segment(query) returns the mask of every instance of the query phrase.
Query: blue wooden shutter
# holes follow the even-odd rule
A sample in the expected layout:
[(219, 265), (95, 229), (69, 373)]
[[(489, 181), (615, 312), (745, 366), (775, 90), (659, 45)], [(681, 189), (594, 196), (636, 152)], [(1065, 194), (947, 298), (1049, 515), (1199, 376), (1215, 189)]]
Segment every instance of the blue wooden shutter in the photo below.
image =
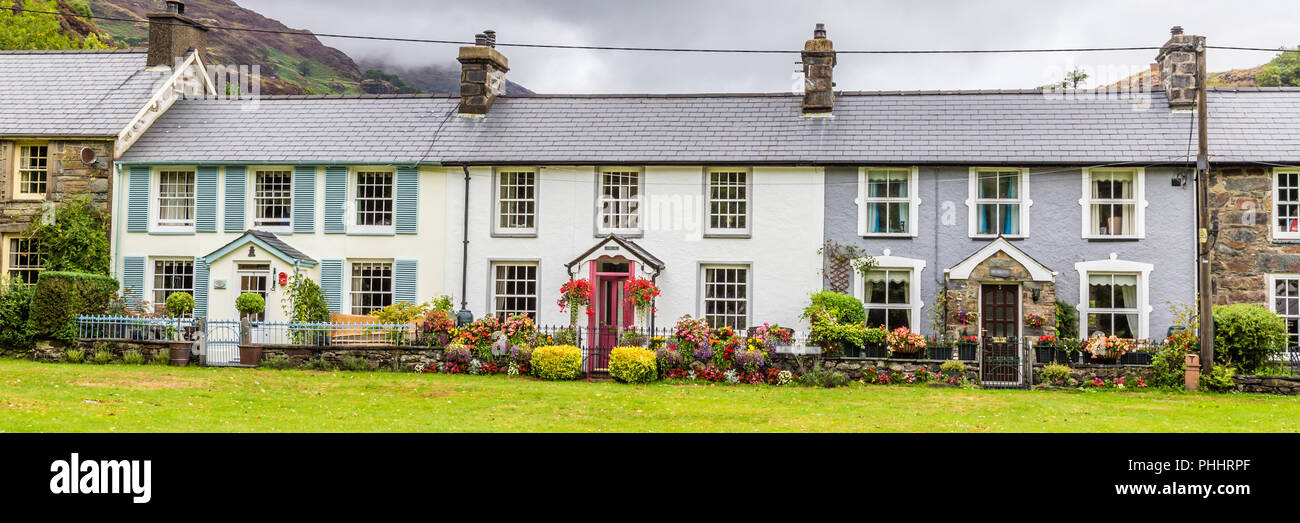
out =
[(330, 311), (337, 313), (342, 312), (343, 296), (343, 273), (344, 259), (322, 259), (321, 264), (321, 279), (320, 284)]
[(195, 302), (195, 307), (193, 313), (194, 318), (203, 318), (207, 317), (210, 285), (209, 280), (209, 266), (204, 260), (196, 258), (194, 268), (193, 295)]
[(293, 232), (298, 233), (315, 233), (315, 200), (316, 174), (317, 168), (313, 166), (297, 166), (294, 171), (293, 180)]
[(123, 286), (123, 296), (129, 306), (137, 306), (144, 295), (145, 290), (144, 285), (145, 261), (147, 260), (142, 256), (127, 256), (123, 258), (121, 274), (121, 279)]
[(246, 190), (246, 168), (242, 166), (230, 166), (225, 168), (225, 179), (224, 232), (244, 232), (246, 228), (245, 208)]
[(348, 168), (340, 166), (331, 166), (326, 168), (325, 180), (324, 211), (324, 233), (339, 234), (346, 233), (346, 203), (348, 191)]
[(196, 209), (195, 222), (196, 232), (217, 232), (218, 169), (213, 166), (201, 166), (197, 168), (196, 179)]
[(403, 302), (417, 304), (418, 296), (418, 260), (412, 259), (397, 259), (394, 263), (394, 280), (393, 284), (394, 294), (394, 302)]
[(127, 232), (147, 232), (149, 219), (150, 188), (151, 168), (147, 166), (131, 166), (128, 173)]
[(395, 184), (395, 233), (400, 234), (418, 234), (419, 186), (419, 171), (417, 167), (409, 166), (404, 166), (397, 169)]

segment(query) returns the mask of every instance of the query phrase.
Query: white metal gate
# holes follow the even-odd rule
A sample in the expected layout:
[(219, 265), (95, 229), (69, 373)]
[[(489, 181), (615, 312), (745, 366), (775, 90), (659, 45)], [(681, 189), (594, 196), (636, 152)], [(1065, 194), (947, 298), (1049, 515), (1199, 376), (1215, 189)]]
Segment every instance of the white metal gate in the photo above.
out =
[(230, 320), (206, 320), (204, 333), (205, 353), (204, 364), (212, 366), (228, 366), (239, 365), (239, 350), (241, 322)]

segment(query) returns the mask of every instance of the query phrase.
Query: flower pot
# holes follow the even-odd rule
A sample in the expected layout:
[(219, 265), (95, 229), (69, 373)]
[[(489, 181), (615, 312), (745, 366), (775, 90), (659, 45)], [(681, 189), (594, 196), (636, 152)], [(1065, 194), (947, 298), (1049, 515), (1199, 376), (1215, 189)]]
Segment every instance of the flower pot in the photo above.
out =
[(873, 344), (863, 347), (861, 353), (863, 357), (872, 358), (885, 358), (889, 356), (888, 348), (881, 344)]
[(188, 342), (173, 342), (169, 344), (170, 366), (188, 366), (191, 353), (192, 343)]
[(1060, 349), (1053, 349), (1052, 362), (1066, 365), (1078, 363), (1080, 361), (1077, 354)]
[(951, 359), (953, 351), (951, 346), (933, 346), (926, 349), (928, 359), (943, 360)]
[(913, 347), (909, 347), (905, 349), (900, 349), (896, 348), (892, 353), (892, 357), (900, 359), (914, 359), (919, 357), (923, 353), (923, 349)]
[(1039, 363), (1046, 363), (1054, 360), (1055, 356), (1055, 348), (1050, 345), (1035, 345), (1035, 361)]
[(849, 343), (841, 343), (841, 357), (847, 357), (851, 358), (862, 357), (863, 353), (863, 348)]
[(958, 355), (960, 360), (967, 361), (973, 361), (977, 359), (978, 342), (960, 342), (958, 345)]
[(1120, 357), (1120, 363), (1132, 365), (1150, 365), (1152, 362), (1152, 353), (1148, 352), (1129, 352)]
[(247, 345), (241, 344), (239, 347), (239, 360), (241, 365), (250, 366), (255, 366), (259, 365), (263, 354), (263, 347), (260, 345)]

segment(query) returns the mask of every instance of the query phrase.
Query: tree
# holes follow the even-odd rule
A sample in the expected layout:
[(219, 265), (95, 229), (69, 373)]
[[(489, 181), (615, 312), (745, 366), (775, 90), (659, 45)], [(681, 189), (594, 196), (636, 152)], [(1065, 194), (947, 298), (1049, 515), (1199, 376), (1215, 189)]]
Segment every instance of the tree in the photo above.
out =
[(1078, 89), (1090, 75), (1078, 68), (1067, 73), (1061, 81), (1054, 83), (1044, 85), (1037, 88), (1041, 90), (1060, 89)]
[(1296, 47), (1297, 52), (1283, 52), (1262, 67), (1257, 77), (1258, 85), (1265, 87), (1300, 86), (1300, 47)]
[(85, 195), (67, 198), (57, 204), (53, 220), (46, 224), (44, 220), (34, 220), (28, 230), (28, 235), (36, 240), (43, 254), (43, 268), (52, 271), (77, 272), (108, 275), (110, 263), (110, 253), (106, 214), (96, 207), (89, 197)]
[[(69, 31), (64, 31), (58, 16), (13, 10), (16, 6), (14, 0), (0, 0), (0, 50), (55, 50), (78, 49), (102, 49), (108, 47), (93, 33), (84, 38)], [(26, 0), (21, 7), (29, 10), (53, 12), (61, 10), (55, 0)]]

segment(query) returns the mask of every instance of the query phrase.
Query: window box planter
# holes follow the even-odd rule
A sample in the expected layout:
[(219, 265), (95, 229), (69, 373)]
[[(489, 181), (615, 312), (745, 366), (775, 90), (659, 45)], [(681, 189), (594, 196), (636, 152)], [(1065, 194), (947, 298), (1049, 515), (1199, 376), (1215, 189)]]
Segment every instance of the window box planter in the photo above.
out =
[(1152, 352), (1128, 352), (1121, 356), (1120, 359), (1120, 364), (1137, 365), (1150, 365), (1152, 362)]
[(958, 356), (960, 360), (967, 361), (975, 361), (977, 358), (978, 342), (958, 342)]
[(872, 358), (886, 358), (890, 356), (886, 345), (882, 344), (871, 344), (862, 348), (861, 357)]
[(1047, 343), (1040, 343), (1035, 345), (1035, 362), (1044, 363), (1055, 361), (1057, 350), (1053, 344)]
[(953, 354), (953, 347), (948, 345), (943, 345), (939, 346), (931, 346), (926, 349), (927, 358), (937, 360), (947, 360), (952, 358)]
[(1068, 365), (1082, 363), (1081, 354), (1079, 351), (1071, 352), (1057, 348), (1053, 352), (1052, 362)]

